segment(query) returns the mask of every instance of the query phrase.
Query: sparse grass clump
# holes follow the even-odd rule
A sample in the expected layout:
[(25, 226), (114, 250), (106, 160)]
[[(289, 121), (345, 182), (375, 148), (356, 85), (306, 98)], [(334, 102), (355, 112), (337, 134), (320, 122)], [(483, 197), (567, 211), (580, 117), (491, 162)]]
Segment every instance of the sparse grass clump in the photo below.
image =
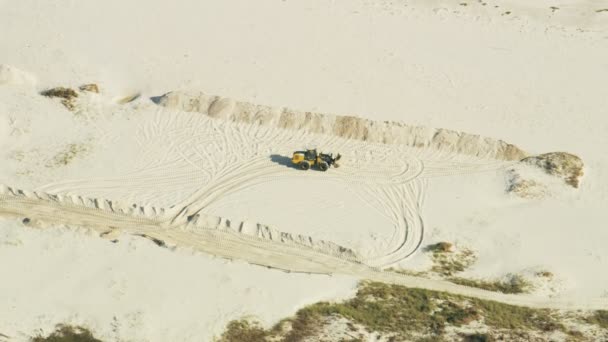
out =
[(102, 342), (102, 341), (94, 337), (92, 333), (87, 329), (83, 327), (66, 325), (61, 324), (56, 327), (56, 330), (49, 335), (45, 337), (39, 335), (31, 339), (32, 342)]
[(55, 88), (49, 89), (41, 92), (40, 94), (47, 97), (54, 98), (62, 98), (61, 102), (64, 106), (70, 110), (74, 110), (75, 108), (74, 99), (78, 97), (78, 93), (74, 90), (70, 88), (57, 87)]
[(477, 260), (477, 258), (473, 251), (467, 248), (456, 249), (452, 243), (446, 242), (440, 242), (425, 246), (424, 251), (431, 253), (431, 258), (433, 265), (430, 270), (424, 271), (414, 271), (402, 269), (390, 268), (385, 271), (414, 276), (423, 277), (427, 277), (433, 273), (445, 277), (450, 277), (457, 273), (465, 271), (468, 268)]
[(507, 280), (491, 280), (493, 281), (468, 279), (459, 277), (452, 277), (447, 280), (457, 284), (498, 292), (509, 294), (519, 294), (528, 292), (533, 288), (530, 282), (520, 275), (509, 275)]
[(391, 267), (391, 268), (386, 269), (387, 272), (392, 272), (405, 275), (419, 277), (423, 277), (427, 276), (427, 272), (423, 271), (415, 271), (406, 269), (396, 268)]
[(429, 245), (424, 249), (426, 250), (435, 253), (444, 253), (451, 252), (453, 249), (453, 244), (448, 242), (438, 242), (438, 243), (430, 245)]
[(69, 100), (79, 96), (78, 95), (76, 91), (70, 88), (58, 87), (55, 88), (49, 89), (41, 92), (40, 94), (47, 97), (53, 97), (51, 98), (57, 97)]
[(428, 246), (424, 249), (432, 253), (431, 257), (434, 265), (432, 266), (431, 271), (443, 276), (451, 276), (457, 273), (462, 272), (472, 265), (476, 261), (476, 257), (472, 250), (466, 248), (455, 251), (453, 245), (447, 242), (441, 242)]
[(78, 156), (88, 151), (88, 149), (85, 145), (72, 143), (67, 145), (64, 149), (56, 154), (52, 159), (47, 162), (45, 166), (48, 168), (63, 166), (67, 165)]
[(93, 83), (89, 84), (80, 85), (79, 90), (89, 92), (95, 93), (99, 93), (99, 86), (96, 84)]
[[(446, 242), (441, 242), (425, 246), (425, 251), (430, 252), (433, 263), (430, 271), (424, 271), (418, 272), (407, 270), (389, 268), (387, 271), (413, 276), (428, 276), (431, 272), (441, 276), (445, 279), (456, 284), (509, 294), (529, 293), (533, 288), (532, 283), (525, 279), (523, 276), (515, 274), (509, 274), (506, 279), (500, 280), (484, 280), (470, 279), (454, 276), (456, 273), (463, 272), (476, 261), (476, 257), (473, 251), (466, 248), (455, 250), (453, 244)], [(535, 276), (551, 279), (554, 275), (548, 271), (538, 271)]]
[(534, 274), (538, 277), (548, 278), (550, 279), (554, 277), (554, 274), (552, 272), (548, 271), (544, 270), (546, 271), (539, 271)]

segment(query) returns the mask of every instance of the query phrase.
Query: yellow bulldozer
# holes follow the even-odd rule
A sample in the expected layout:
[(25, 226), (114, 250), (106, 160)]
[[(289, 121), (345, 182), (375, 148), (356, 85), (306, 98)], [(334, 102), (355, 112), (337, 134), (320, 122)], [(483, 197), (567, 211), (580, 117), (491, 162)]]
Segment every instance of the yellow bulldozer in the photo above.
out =
[(318, 153), (316, 149), (308, 149), (304, 151), (297, 151), (293, 153), (292, 160), (293, 165), (303, 170), (307, 170), (312, 167), (316, 167), (319, 171), (327, 171), (330, 166), (339, 167), (339, 163), (338, 165), (337, 162), (341, 157), (339, 153), (334, 159), (333, 154)]

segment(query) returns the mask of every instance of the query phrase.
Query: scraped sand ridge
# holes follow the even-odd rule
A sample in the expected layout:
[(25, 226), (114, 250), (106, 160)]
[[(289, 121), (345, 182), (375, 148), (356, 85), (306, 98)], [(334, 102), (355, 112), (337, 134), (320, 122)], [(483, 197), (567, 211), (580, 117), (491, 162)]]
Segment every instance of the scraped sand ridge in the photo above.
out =
[(231, 121), (264, 125), (287, 129), (296, 129), (314, 133), (335, 135), (343, 138), (360, 140), (370, 142), (389, 144), (401, 144), (414, 147), (429, 147), (467, 155), (504, 160), (520, 160), (528, 155), (524, 151), (513, 145), (503, 141), (450, 130), (411, 126), (397, 122), (381, 122), (350, 116), (339, 116), (335, 115), (296, 111), (285, 108), (276, 108), (237, 101), (227, 98), (205, 94), (201, 92), (183, 92), (171, 92), (153, 99), (157, 104), (170, 108), (193, 112), (198, 112), (212, 117)]

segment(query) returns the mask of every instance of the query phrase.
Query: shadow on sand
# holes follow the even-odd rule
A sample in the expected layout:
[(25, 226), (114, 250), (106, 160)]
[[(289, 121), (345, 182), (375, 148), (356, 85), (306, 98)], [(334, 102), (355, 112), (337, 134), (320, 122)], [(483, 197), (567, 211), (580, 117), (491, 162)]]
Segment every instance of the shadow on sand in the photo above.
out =
[(289, 168), (296, 169), (300, 169), (291, 163), (291, 158), (289, 157), (276, 154), (273, 154), (270, 156), (270, 160), (275, 163)]
[(159, 95), (161, 96), (154, 96), (150, 97), (150, 100), (154, 103), (158, 105), (160, 105), (160, 103), (164, 95)]

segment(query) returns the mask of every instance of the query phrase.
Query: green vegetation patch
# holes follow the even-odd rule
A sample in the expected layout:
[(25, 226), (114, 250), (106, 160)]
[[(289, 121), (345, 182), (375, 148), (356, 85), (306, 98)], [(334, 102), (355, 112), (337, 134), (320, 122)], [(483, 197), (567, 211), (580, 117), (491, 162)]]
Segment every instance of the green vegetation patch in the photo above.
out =
[(585, 319), (586, 322), (592, 324), (598, 325), (600, 327), (604, 329), (608, 329), (608, 310), (597, 310), (590, 316)]
[(454, 277), (448, 278), (449, 281), (458, 284), (487, 290), (497, 292), (501, 292), (507, 294), (516, 294), (527, 293), (531, 291), (533, 287), (532, 284), (520, 275), (509, 275), (507, 280), (491, 280), (493, 281), (469, 279), (458, 277)]
[(546, 332), (557, 331), (564, 331), (565, 329), (559, 320), (556, 313), (547, 309), (534, 309), (526, 307), (514, 306), (492, 301), (488, 301), (477, 299), (472, 299), (473, 305), (483, 312), (484, 320), (485, 324), (490, 327), (495, 329), (518, 330), (522, 331), (531, 330)]
[(232, 321), (227, 325), (226, 330), (219, 341), (230, 341), (253, 342), (265, 341), (270, 335), (270, 333), (259, 326), (258, 324), (244, 320), (238, 321)]
[[(407, 339), (412, 337), (438, 339), (442, 337), (447, 326), (459, 327), (475, 321), (482, 321), (491, 331), (504, 330), (524, 332), (536, 331), (541, 332), (566, 331), (553, 311), (544, 309), (533, 309), (427, 290), (406, 287), (375, 282), (363, 282), (354, 298), (340, 303), (331, 303), (323, 302), (311, 305), (298, 311), (295, 316), (284, 320), (269, 330), (264, 330), (253, 324), (241, 321), (231, 322), (219, 341), (223, 342), (248, 341), (245, 337), (254, 336), (260, 341), (278, 341), (291, 342), (300, 341), (307, 337), (314, 337), (332, 317), (343, 317), (356, 324), (363, 326), (367, 330), (395, 336), (395, 340)], [(483, 335), (472, 335), (470, 341), (483, 340)]]
[(31, 339), (32, 342), (102, 342), (102, 341), (94, 337), (92, 333), (87, 329), (83, 327), (66, 325), (61, 324), (56, 327), (56, 330), (49, 335), (45, 337), (39, 335)]

